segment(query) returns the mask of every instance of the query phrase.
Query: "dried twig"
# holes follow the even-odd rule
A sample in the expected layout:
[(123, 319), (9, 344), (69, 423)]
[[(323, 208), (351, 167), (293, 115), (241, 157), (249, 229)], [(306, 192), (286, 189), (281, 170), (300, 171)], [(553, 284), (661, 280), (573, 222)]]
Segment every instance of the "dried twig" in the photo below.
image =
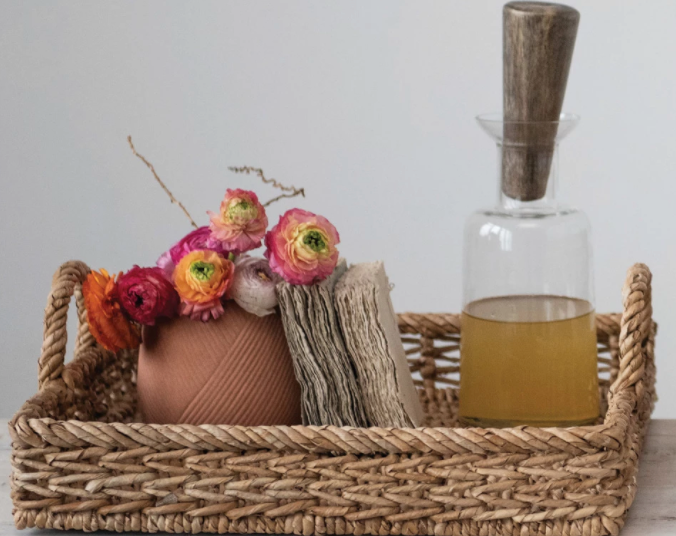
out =
[(137, 152), (132, 142), (131, 136), (128, 136), (128, 142), (134, 155), (138, 157), (142, 161), (143, 161), (150, 170), (157, 181), (169, 197), (171, 201), (171, 203), (176, 204), (180, 207), (186, 216), (190, 221), (193, 227), (197, 229), (198, 226), (182, 203), (176, 199), (157, 174), (153, 165), (148, 160)]
[(248, 166), (241, 167), (229, 167), (228, 169), (236, 173), (256, 174), (265, 184), (270, 184), (275, 188), (277, 188), (285, 192), (270, 200), (262, 205), (266, 207), (275, 202), (283, 198), (291, 198), (300, 195), (305, 197), (304, 187), (299, 189), (293, 186), (285, 186), (273, 179), (266, 178), (262, 169)]

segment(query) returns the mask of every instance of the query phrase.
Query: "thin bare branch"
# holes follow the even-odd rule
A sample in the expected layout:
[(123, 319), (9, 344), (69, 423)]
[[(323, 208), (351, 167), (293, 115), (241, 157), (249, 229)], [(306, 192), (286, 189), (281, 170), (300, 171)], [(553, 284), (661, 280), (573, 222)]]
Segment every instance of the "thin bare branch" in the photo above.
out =
[(181, 202), (177, 200), (158, 175), (154, 167), (147, 159), (137, 152), (132, 142), (132, 137), (128, 135), (128, 142), (134, 155), (138, 157), (150, 170), (156, 180), (169, 197), (172, 203), (178, 205), (189, 220), (192, 226), (197, 229), (198, 227), (185, 207)]
[(236, 173), (256, 174), (265, 184), (270, 184), (275, 188), (281, 189), (283, 193), (263, 204), (264, 208), (279, 200), (285, 198), (292, 198), (300, 195), (305, 197), (305, 193), (304, 188), (297, 188), (293, 186), (285, 186), (274, 179), (270, 178), (271, 179), (266, 178), (262, 169), (248, 166), (241, 167), (229, 167), (228, 169)]

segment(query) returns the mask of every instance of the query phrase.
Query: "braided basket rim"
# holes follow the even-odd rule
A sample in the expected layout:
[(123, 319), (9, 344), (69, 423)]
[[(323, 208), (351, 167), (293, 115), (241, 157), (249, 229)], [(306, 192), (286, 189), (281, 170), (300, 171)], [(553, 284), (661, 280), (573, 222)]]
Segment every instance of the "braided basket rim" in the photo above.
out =
[[(29, 430), (58, 446), (58, 434), (69, 434), (68, 429), (78, 430), (78, 440), (92, 446), (100, 445), (97, 436), (127, 432), (134, 437), (146, 433), (170, 437), (182, 432), (196, 438), (209, 436), (204, 448), (258, 449), (366, 454), (385, 453), (425, 453), (454, 454), (453, 450), (444, 447), (444, 442), (453, 441), (473, 452), (496, 452), (496, 448), (491, 446), (493, 440), (506, 440), (510, 434), (513, 440), (521, 449), (532, 452), (540, 452), (556, 447), (556, 438), (565, 435), (559, 447), (565, 451), (567, 444), (579, 443), (583, 452), (604, 448), (615, 450), (620, 449), (627, 420), (609, 422), (607, 414), (601, 424), (576, 426), (567, 428), (522, 426), (502, 428), (460, 427), (425, 427), (411, 428), (375, 427), (365, 428), (297, 425), (291, 426), (274, 425), (270, 426), (161, 424), (86, 421), (71, 419), (65, 420), (35, 416), (35, 405), (28, 406), (29, 400), (9, 423), (13, 438), (23, 443)], [(448, 324), (456, 326), (459, 334), (460, 315), (444, 313), (417, 314), (407, 313), (398, 315), (401, 333), (418, 333), (411, 328), (411, 319), (422, 319), (436, 323), (438, 327)], [(49, 381), (37, 395), (53, 393), (59, 396), (60, 392), (74, 387), (82, 373), (75, 362), (70, 362), (62, 368), (63, 381)], [(621, 313), (596, 314), (599, 341), (606, 337), (620, 318)], [(179, 443), (166, 442), (165, 448), (187, 448)], [(423, 331), (430, 335), (441, 334), (429, 328)], [(117, 447), (124, 447), (124, 443), (112, 443)], [(36, 444), (32, 441), (25, 444)]]

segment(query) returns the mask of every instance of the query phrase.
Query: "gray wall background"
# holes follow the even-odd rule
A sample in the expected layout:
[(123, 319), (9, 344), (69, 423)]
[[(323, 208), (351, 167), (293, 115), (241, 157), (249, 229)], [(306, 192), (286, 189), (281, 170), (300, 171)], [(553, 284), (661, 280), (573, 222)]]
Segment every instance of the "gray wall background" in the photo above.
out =
[[(472, 117), (501, 107), (501, 1), (467, 2), (278, 2), (78, 1), (42, 3), (4, 0), (0, 5), (0, 417), (9, 417), (36, 389), (36, 363), (40, 348), (42, 314), (52, 274), (61, 262), (74, 258), (115, 271), (153, 263), (159, 254), (190, 229), (186, 218), (172, 205), (125, 143), (128, 134), (195, 218), (206, 223), (206, 209), (216, 210), (226, 187), (249, 187), (266, 199), (275, 194), (253, 180), (227, 172), (228, 165), (262, 166), (270, 176), (306, 188), (307, 199), (274, 204), (270, 220), (294, 205), (326, 215), (341, 232), (343, 254), (352, 262), (383, 259), (396, 287), (392, 298), (398, 311), (458, 311), (461, 304), (461, 228), (471, 210), (494, 202), (496, 151)], [(654, 273), (654, 308), (660, 326), (657, 350), (659, 400), (655, 416), (676, 418), (676, 311), (674, 196), (676, 188), (676, 67), (676, 2), (635, 3), (608, 1), (571, 1), (583, 15), (564, 109), (582, 115), (580, 127), (561, 146), (562, 197), (589, 213), (595, 233), (597, 310), (619, 311), (625, 270), (637, 260), (649, 264)]]

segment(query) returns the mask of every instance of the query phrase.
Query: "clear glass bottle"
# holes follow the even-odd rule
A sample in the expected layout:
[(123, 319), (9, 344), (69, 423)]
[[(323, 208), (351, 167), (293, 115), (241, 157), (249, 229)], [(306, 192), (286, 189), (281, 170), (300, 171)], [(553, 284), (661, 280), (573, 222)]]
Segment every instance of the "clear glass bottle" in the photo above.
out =
[[(477, 211), (467, 219), (464, 233), (463, 304), (461, 352), (460, 417), (465, 424), (488, 427), (525, 425), (540, 426), (569, 426), (593, 423), (598, 418), (599, 406), (590, 225), (585, 213), (560, 205), (556, 195), (558, 178), (558, 144), (578, 122), (578, 116), (563, 113), (557, 122), (504, 122), (501, 115), (484, 115), (477, 118), (481, 127), (497, 142), (499, 161), (499, 197), (495, 208)], [(505, 152), (515, 155), (520, 165), (526, 164), (544, 169), (541, 192), (530, 196), (533, 200), (519, 200), (507, 176)], [(532, 144), (537, 139), (554, 139), (554, 144), (539, 146)]]

